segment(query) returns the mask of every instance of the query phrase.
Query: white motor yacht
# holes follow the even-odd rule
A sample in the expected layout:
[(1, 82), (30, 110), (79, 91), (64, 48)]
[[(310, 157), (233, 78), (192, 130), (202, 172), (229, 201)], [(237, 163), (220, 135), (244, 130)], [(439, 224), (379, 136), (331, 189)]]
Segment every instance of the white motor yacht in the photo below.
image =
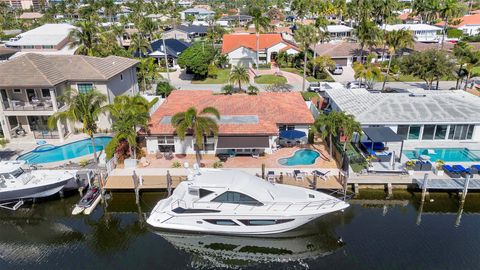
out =
[(189, 175), (188, 180), (180, 183), (170, 197), (159, 201), (152, 211), (147, 221), (152, 226), (163, 229), (214, 233), (215, 234), (248, 235), (274, 234), (291, 230), (311, 221), (323, 215), (344, 209), (348, 207), (348, 203), (321, 192), (295, 186), (271, 183), (242, 171), (222, 169), (197, 169)]
[(0, 202), (5, 201), (11, 201), (47, 197), (57, 193), (63, 189), (68, 183), (72, 181), (76, 182), (76, 171), (56, 170), (36, 170), (26, 171), (21, 167), (27, 164), (23, 161), (0, 161)]

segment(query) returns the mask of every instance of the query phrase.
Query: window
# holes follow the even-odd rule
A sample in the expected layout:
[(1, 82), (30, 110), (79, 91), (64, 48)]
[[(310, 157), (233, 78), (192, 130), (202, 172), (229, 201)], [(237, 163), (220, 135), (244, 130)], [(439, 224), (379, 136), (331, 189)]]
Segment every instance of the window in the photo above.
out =
[(217, 219), (219, 220), (211, 219), (204, 219), (204, 221), (205, 221), (212, 224), (219, 225), (236, 226), (238, 226), (238, 224), (231, 220), (223, 220)]
[(174, 213), (181, 214), (198, 213), (216, 213), (221, 212), (220, 210), (208, 209), (185, 209), (181, 207), (178, 207), (172, 210)]
[(421, 126), (419, 125), (411, 125), (409, 130), (408, 139), (411, 140), (418, 140), (420, 137), (420, 132)]
[(446, 125), (437, 125), (436, 128), (435, 135), (434, 139), (437, 140), (442, 140), (446, 138), (446, 135), (448, 126)]
[(259, 205), (259, 206), (263, 205), (262, 203), (258, 201), (247, 195), (238, 192), (228, 191), (227, 191), (218, 196), (212, 200), (212, 202), (227, 203), (241, 204), (252, 205)]
[(292, 130), (296, 129), (295, 128), (295, 126), (293, 125), (279, 125), (279, 131)]
[(408, 125), (399, 125), (397, 129), (397, 134), (403, 138), (403, 139), (407, 139), (407, 138), (409, 127)]
[(245, 225), (250, 226), (260, 226), (271, 225), (280, 224), (292, 221), (295, 219), (286, 219), (268, 220), (262, 220), (258, 219), (260, 220), (238, 220), (241, 222)]
[(21, 90), (19, 89), (14, 89), (13, 92), (16, 93), (21, 93)]
[(77, 84), (77, 88), (79, 93), (86, 93), (92, 90), (93, 90), (93, 84), (91, 83), (80, 83), (82, 84)]
[(32, 49), (35, 47), (32, 45), (25, 45), (21, 47), (24, 49)]
[(42, 45), (42, 49), (53, 49), (54, 48), (53, 45)]
[(450, 131), (448, 137), (448, 139), (453, 140), (467, 140), (472, 139), (474, 127), (474, 125), (451, 125), (450, 127)]
[(165, 145), (165, 144), (169, 145), (170, 144), (174, 144), (174, 136), (159, 136), (157, 137), (158, 143), (158, 144)]
[(42, 97), (47, 98), (45, 97), (49, 97), (51, 96), (50, 93), (50, 89), (43, 89), (41, 90), (42, 96)]
[(123, 81), (123, 74), (120, 74), (120, 80)]
[(435, 125), (424, 125), (423, 133), (422, 138), (424, 140), (433, 140), (435, 131)]
[(468, 131), (467, 132), (466, 139), (468, 140), (472, 139), (473, 135), (474, 127), (474, 125), (469, 125)]
[(212, 193), (214, 192), (206, 189), (199, 189), (199, 198), (202, 198)]

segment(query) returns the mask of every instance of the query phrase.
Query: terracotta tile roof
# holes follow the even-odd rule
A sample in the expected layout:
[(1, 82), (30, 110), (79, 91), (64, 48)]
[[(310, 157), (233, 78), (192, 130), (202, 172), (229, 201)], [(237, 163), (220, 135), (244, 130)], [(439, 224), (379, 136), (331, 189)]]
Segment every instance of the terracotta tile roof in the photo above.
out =
[[(456, 28), (461, 27), (467, 25), (480, 25), (480, 13), (476, 13), (478, 14), (466, 15), (460, 18), (454, 20), (452, 21), (457, 21), (460, 23), (453, 25), (449, 24), (448, 26), (450, 26)], [(445, 24), (442, 22), (440, 22), (435, 25), (439, 26), (443, 26)]]
[[(223, 36), (222, 53), (228, 53), (233, 51), (238, 48), (243, 47), (248, 48), (256, 52), (256, 34), (227, 34)], [(262, 50), (266, 48), (269, 48), (281, 42), (285, 42), (280, 34), (274, 33), (276, 34), (259, 34), (259, 49)]]
[(273, 135), (278, 133), (278, 128), (277, 124), (302, 124), (309, 125), (313, 124), (314, 119), (310, 111), (307, 107), (302, 97), (299, 92), (281, 93), (270, 93), (262, 92), (257, 95), (236, 94), (234, 95), (219, 95), (207, 90), (175, 90), (171, 94), (152, 116), (149, 124), (150, 134), (174, 134), (174, 129), (170, 123), (161, 123), (164, 117), (170, 117), (179, 112), (185, 111), (190, 107), (195, 107), (198, 111), (209, 106), (215, 107), (219, 111), (221, 116), (251, 116), (258, 117), (258, 122), (254, 123), (230, 124), (219, 124), (219, 134), (237, 134)]
[(398, 20), (399, 18), (400, 20), (405, 21), (409, 19), (415, 20), (419, 20), (420, 18), (418, 16), (414, 16), (412, 13), (408, 12), (405, 12), (403, 13), (398, 16)]

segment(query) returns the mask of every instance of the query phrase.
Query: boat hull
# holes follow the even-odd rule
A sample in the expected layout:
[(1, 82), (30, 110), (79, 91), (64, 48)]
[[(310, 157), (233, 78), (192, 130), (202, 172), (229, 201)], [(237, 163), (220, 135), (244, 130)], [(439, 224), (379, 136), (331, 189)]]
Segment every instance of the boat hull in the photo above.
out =
[(58, 182), (43, 185), (17, 189), (5, 191), (0, 192), (0, 201), (11, 201), (25, 199), (30, 199), (48, 197), (53, 195), (61, 191), (70, 179), (66, 179)]
[[(328, 213), (323, 213), (308, 215), (287, 216), (277, 215), (251, 215), (247, 216), (235, 215), (212, 216), (204, 215), (172, 216), (171, 214), (163, 213), (165, 214), (155, 214), (150, 216), (147, 221), (151, 226), (161, 229), (168, 230), (192, 232), (200, 232), (213, 234), (234, 235), (262, 235), (282, 233), (295, 229)], [(241, 220), (290, 220), (290, 221), (278, 224), (266, 225), (260, 225), (248, 226), (241, 222)], [(210, 223), (204, 220), (211, 220), (213, 219), (230, 220), (236, 223), (238, 225), (219, 225)]]

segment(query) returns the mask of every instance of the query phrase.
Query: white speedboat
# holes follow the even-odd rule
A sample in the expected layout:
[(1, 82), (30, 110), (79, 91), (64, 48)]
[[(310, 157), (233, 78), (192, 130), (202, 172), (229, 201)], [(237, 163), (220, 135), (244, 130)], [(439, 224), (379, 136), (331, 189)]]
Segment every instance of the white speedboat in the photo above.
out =
[(24, 161), (0, 161), (0, 201), (11, 201), (47, 197), (55, 194), (62, 190), (71, 181), (76, 181), (76, 176), (75, 171), (55, 170), (32, 170), (27, 172), (21, 167), (26, 165)]
[(152, 226), (163, 229), (214, 233), (215, 234), (248, 235), (273, 234), (291, 230), (311, 221), (323, 215), (344, 209), (349, 206), (346, 202), (318, 191), (287, 185), (271, 183), (242, 171), (236, 170), (198, 169), (189, 175), (188, 180), (180, 183), (170, 197), (159, 201), (152, 211), (147, 221)]

